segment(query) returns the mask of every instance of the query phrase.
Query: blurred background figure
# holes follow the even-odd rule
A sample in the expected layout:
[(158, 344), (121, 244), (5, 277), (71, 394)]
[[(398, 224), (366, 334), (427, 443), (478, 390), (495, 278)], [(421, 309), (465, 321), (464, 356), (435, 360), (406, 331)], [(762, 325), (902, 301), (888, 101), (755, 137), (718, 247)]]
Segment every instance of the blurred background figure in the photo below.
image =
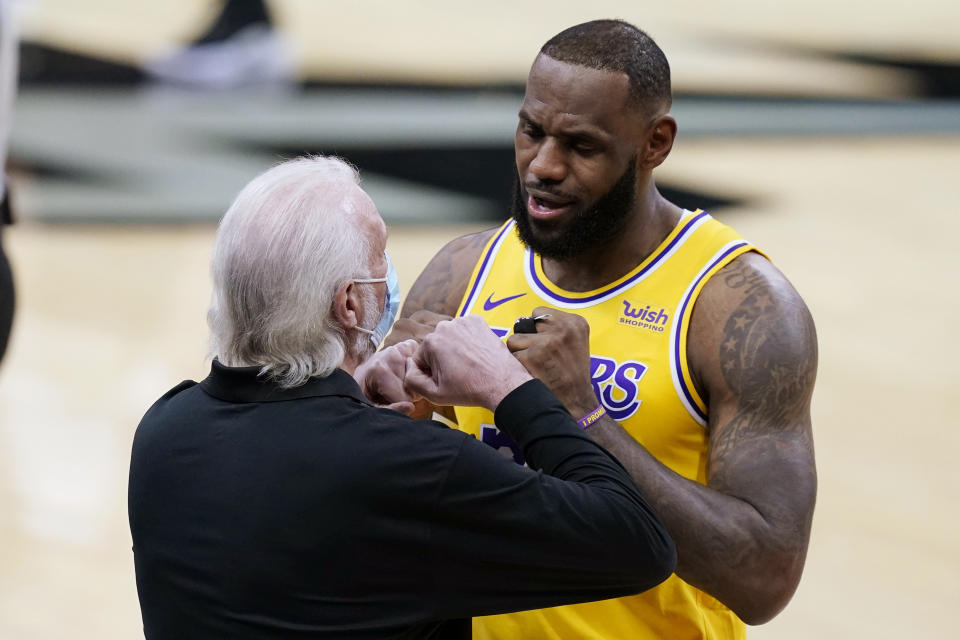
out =
[(150, 76), (157, 80), (185, 86), (210, 89), (222, 89), (265, 84), (290, 84), (294, 79), (294, 66), (293, 53), (287, 40), (273, 28), (269, 12), (263, 0), (226, 0), (213, 22), (189, 44), (178, 50), (169, 51), (148, 60), (144, 68)]
[(13, 222), (8, 181), (5, 168), (9, 133), (12, 126), (13, 104), (16, 91), (18, 62), (17, 36), (10, 0), (0, 0), (0, 169), (2, 173), (0, 181), (0, 361), (4, 356), (12, 326), (15, 299), (13, 278), (8, 258), (3, 249), (3, 227)]

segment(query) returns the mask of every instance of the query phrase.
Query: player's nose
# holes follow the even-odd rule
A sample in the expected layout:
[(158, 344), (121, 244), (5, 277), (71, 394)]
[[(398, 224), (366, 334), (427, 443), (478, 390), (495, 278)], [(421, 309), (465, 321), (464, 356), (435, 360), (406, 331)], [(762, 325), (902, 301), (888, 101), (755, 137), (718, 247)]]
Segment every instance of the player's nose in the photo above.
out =
[(539, 146), (535, 155), (528, 168), (528, 180), (544, 183), (558, 183), (563, 181), (567, 173), (566, 155), (555, 140), (548, 138)]

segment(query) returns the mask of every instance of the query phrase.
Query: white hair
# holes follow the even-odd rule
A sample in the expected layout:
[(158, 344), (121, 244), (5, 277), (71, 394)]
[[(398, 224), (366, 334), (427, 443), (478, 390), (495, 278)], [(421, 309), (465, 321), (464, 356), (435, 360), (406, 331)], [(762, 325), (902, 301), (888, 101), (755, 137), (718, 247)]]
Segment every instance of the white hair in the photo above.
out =
[(261, 372), (286, 388), (302, 385), (312, 376), (325, 377), (342, 364), (347, 351), (343, 328), (332, 318), (331, 307), (337, 287), (363, 273), (372, 249), (353, 219), (359, 207), (360, 179), (357, 170), (338, 158), (315, 156), (285, 162), (259, 175), (241, 191), (219, 224), (211, 263), (213, 293), (208, 315), (211, 354), (227, 366), (261, 366)]

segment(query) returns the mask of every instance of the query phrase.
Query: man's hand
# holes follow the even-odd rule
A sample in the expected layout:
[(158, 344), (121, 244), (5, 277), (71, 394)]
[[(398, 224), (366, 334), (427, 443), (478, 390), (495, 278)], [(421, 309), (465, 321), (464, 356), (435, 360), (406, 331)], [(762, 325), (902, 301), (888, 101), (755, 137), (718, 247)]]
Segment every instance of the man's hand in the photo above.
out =
[[(426, 336), (433, 332), (437, 324), (442, 321), (451, 320), (450, 316), (422, 309), (413, 313), (408, 317), (402, 317), (396, 321), (384, 342), (385, 348), (407, 342), (412, 343), (415, 351), (418, 344), (423, 341)], [(441, 414), (449, 420), (454, 421), (455, 417), (452, 407), (435, 405), (424, 398), (418, 398), (413, 404), (413, 409), (409, 413), (403, 410), (409, 417), (417, 419), (430, 419), (435, 412)], [(401, 381), (403, 373), (401, 370)]]
[(451, 316), (436, 313), (422, 308), (408, 317), (402, 317), (396, 321), (390, 333), (384, 340), (384, 346), (391, 346), (404, 341), (413, 340), (419, 343), (434, 330), (437, 324), (442, 321), (451, 320)]
[(542, 380), (576, 418), (591, 411), (598, 405), (590, 380), (589, 325), (582, 316), (545, 307), (537, 307), (532, 311), (532, 316), (548, 316), (536, 322), (537, 333), (514, 334), (507, 341), (508, 348), (532, 375)]
[[(449, 319), (456, 314), (469, 282), (474, 267), (485, 245), (498, 229), (494, 228), (454, 239), (446, 245), (431, 260), (408, 292), (399, 319), (384, 342), (385, 347), (410, 339), (420, 342), (432, 331), (438, 322)], [(411, 418), (429, 418), (436, 412), (455, 423), (456, 417), (453, 408), (449, 406), (432, 405), (425, 400), (420, 400)]]
[(365, 396), (378, 406), (403, 413), (409, 416), (416, 412), (417, 403), (424, 404), (423, 400), (419, 395), (409, 393), (404, 387), (404, 378), (408, 359), (416, 353), (418, 346), (417, 341), (410, 339), (380, 350), (355, 369), (354, 376)]
[(508, 393), (532, 377), (493, 332), (481, 317), (471, 316), (437, 323), (433, 332), (426, 336), (417, 351), (407, 362), (405, 384), (408, 391), (422, 395), (435, 404), (469, 406), (481, 406), (493, 411)]

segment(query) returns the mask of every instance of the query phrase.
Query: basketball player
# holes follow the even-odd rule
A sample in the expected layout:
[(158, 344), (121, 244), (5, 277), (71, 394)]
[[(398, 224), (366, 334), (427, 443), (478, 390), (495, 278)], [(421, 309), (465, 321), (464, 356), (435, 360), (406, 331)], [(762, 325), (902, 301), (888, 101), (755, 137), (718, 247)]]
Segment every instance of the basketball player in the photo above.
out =
[[(678, 130), (671, 109), (669, 66), (662, 52), (646, 34), (625, 22), (601, 20), (568, 28), (546, 43), (532, 65), (514, 139), (518, 176), (511, 219), (498, 229), (455, 239), (435, 256), (411, 289), (388, 344), (426, 335), (441, 317), (481, 314), (528, 369), (551, 388), (590, 435), (618, 456), (675, 536), (679, 557), (676, 574), (657, 588), (638, 596), (474, 620), (474, 638), (743, 638), (747, 624), (767, 622), (787, 604), (801, 579), (817, 488), (809, 408), (818, 358), (814, 322), (796, 290), (758, 249), (704, 211), (685, 211), (659, 194), (651, 173), (667, 158)], [(456, 407), (454, 416), (461, 429), (524, 462), (487, 411)], [(522, 323), (527, 334), (512, 331), (518, 316), (532, 316)]]

